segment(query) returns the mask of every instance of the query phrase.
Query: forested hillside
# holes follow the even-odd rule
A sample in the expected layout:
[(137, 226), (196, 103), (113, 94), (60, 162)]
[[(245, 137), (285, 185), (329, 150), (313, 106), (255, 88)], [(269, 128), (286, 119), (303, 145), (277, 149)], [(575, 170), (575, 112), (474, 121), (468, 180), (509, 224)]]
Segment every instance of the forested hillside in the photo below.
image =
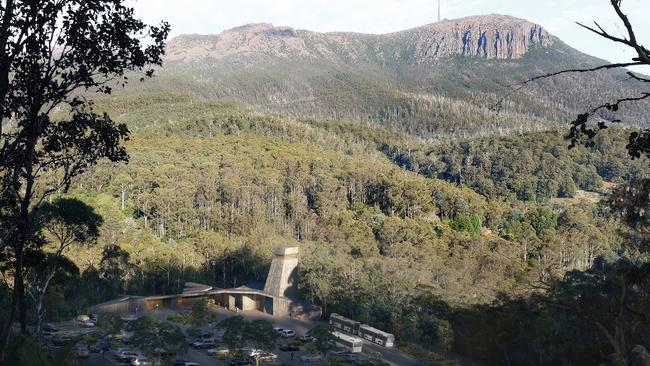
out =
[[(134, 131), (127, 147), (130, 157), (129, 165), (102, 164), (75, 182), (71, 195), (89, 203), (105, 219), (98, 245), (78, 249), (72, 256), (82, 281), (52, 293), (51, 316), (76, 310), (53, 311), (73, 304), (78, 307), (105, 300), (120, 293), (163, 294), (179, 291), (185, 280), (230, 287), (265, 279), (272, 246), (292, 243), (302, 247), (300, 285), (302, 296), (322, 306), (394, 332), (406, 343), (413, 342), (441, 353), (451, 349), (491, 362), (502, 356), (489, 353), (493, 340), (487, 333), (475, 333), (476, 319), (491, 313), (490, 303), (510, 306), (508, 300), (540, 293), (539, 286), (562, 277), (566, 271), (589, 269), (601, 255), (615, 258), (622, 242), (617, 224), (597, 202), (605, 181), (617, 182), (640, 173), (640, 163), (630, 163), (624, 153), (625, 139), (621, 130), (605, 134), (595, 148), (567, 150), (566, 142), (555, 133), (536, 133), (493, 140), (476, 139), (433, 146), (398, 132), (353, 122), (325, 121), (269, 115), (235, 102), (212, 102), (172, 93), (99, 99), (95, 108), (108, 111)], [(540, 357), (549, 361), (566, 356), (565, 350), (538, 349), (521, 354), (522, 360)], [(552, 340), (555, 333), (536, 328), (521, 336)], [(555, 197), (573, 197), (578, 189), (593, 191), (592, 198), (561, 201)], [(517, 324), (504, 321), (501, 332), (520, 332)], [(589, 344), (595, 347), (601, 339), (592, 339)], [(531, 317), (530, 322), (551, 320)], [(62, 297), (76, 299), (62, 304)], [(544, 317), (567, 316), (550, 313)]]

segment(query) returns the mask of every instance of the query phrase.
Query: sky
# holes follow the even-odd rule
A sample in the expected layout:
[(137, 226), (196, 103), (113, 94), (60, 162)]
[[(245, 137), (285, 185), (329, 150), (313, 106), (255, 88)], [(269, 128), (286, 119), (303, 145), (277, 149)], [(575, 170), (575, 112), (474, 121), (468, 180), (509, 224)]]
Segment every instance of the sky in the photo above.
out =
[[(217, 34), (224, 30), (250, 23), (272, 23), (277, 26), (290, 26), (294, 28), (323, 32), (332, 31), (348, 31), (366, 33), (389, 33), (431, 23), (437, 21), (437, 0), (226, 0), (131, 0), (138, 16), (148, 23), (155, 23), (166, 19), (172, 26), (172, 36), (189, 33), (204, 34)], [(583, 52), (614, 62), (628, 62), (634, 54), (622, 45), (615, 45), (579, 27), (575, 22), (591, 23), (595, 20), (613, 35), (624, 35), (625, 29), (613, 11), (608, 0), (441, 0), (442, 19), (453, 19), (465, 16), (498, 13), (524, 18), (539, 24), (571, 46)], [(650, 44), (650, 29), (645, 23), (650, 17), (650, 0), (623, 0), (623, 9), (636, 27), (637, 38), (644, 44)], [(647, 75), (650, 69), (642, 69)]]

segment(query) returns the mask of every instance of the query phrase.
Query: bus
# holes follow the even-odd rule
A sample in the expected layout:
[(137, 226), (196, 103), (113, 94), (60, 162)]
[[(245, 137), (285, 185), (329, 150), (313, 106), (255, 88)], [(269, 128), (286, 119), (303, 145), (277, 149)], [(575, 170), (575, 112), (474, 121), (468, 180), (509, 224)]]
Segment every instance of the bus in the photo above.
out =
[(385, 347), (394, 347), (394, 335), (377, 329), (364, 324), (359, 327), (359, 331), (358, 335), (365, 339), (369, 341)]
[(339, 347), (346, 349), (351, 352), (358, 353), (362, 352), (363, 340), (359, 338), (335, 331), (331, 333), (335, 340), (335, 344)]
[(336, 313), (332, 313), (330, 316), (330, 320), (329, 323), (335, 327), (348, 333), (352, 334), (357, 335), (361, 324), (360, 322), (347, 318)]

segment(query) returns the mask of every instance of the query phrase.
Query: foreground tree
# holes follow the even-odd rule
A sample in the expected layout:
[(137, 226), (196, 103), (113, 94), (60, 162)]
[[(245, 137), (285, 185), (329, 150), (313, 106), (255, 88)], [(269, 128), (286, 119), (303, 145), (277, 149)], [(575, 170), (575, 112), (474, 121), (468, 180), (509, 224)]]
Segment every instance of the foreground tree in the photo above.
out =
[(36, 283), (32, 286), (36, 305), (37, 327), (37, 335), (41, 335), (41, 327), (45, 314), (43, 303), (51, 282), (59, 269), (59, 264), (72, 246), (90, 244), (95, 242), (99, 235), (99, 228), (103, 222), (103, 218), (94, 212), (93, 208), (76, 199), (69, 199), (61, 198), (51, 203), (45, 203), (39, 210), (39, 225), (52, 240), (53, 244), (53, 253), (49, 253), (44, 268), (37, 277)]
[[(638, 81), (642, 85), (650, 84), (650, 79), (637, 73), (627, 70), (628, 67), (650, 66), (650, 50), (640, 43), (635, 32), (634, 26), (622, 8), (623, 0), (609, 0), (613, 10), (623, 25), (625, 34), (620, 36), (615, 35), (607, 31), (595, 20), (593, 26), (577, 23), (578, 25), (599, 36), (614, 43), (625, 45), (633, 51), (635, 55), (629, 62), (609, 63), (595, 67), (567, 69), (543, 75), (536, 76), (521, 83), (518, 90), (528, 84), (539, 80), (572, 73), (589, 73), (604, 70), (624, 69), (630, 79)], [(598, 105), (578, 115), (576, 119), (571, 122), (571, 129), (566, 137), (571, 143), (571, 147), (581, 144), (591, 146), (595, 145), (594, 138), (600, 130), (606, 129), (613, 123), (619, 123), (624, 121), (610, 117), (626, 104), (636, 102), (650, 98), (650, 90), (638, 94), (621, 96), (616, 99)], [(643, 156), (650, 156), (650, 129), (644, 128), (630, 134), (627, 148), (631, 157), (636, 158)]]
[[(23, 334), (27, 331), (24, 279), (26, 256), (39, 250), (36, 219), (39, 204), (53, 192), (66, 190), (73, 179), (101, 159), (106, 158), (114, 162), (127, 161), (127, 155), (120, 143), (129, 137), (126, 126), (113, 122), (108, 115), (95, 114), (85, 92), (110, 93), (113, 86), (126, 84), (128, 71), (143, 71), (145, 76), (153, 76), (153, 70), (147, 65), (161, 65), (169, 26), (165, 22), (158, 26), (148, 26), (134, 16), (134, 11), (121, 0), (5, 0), (0, 2), (0, 162), (1, 238), (0, 243), (4, 258), (13, 268), (11, 308), (0, 335), (0, 365), (4, 365), (4, 356), (10, 334), (11, 326), (17, 309)], [(54, 111), (60, 114), (55, 120), (52, 115)]]

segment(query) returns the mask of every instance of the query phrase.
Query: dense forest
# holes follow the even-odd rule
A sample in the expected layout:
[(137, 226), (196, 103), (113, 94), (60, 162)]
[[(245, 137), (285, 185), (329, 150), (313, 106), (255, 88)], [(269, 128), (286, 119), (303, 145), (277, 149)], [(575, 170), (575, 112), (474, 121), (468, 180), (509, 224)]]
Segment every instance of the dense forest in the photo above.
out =
[[(72, 189), (65, 197), (82, 201), (102, 218), (96, 242), (75, 244), (65, 253), (69, 260), (46, 296), (46, 318), (59, 320), (82, 311), (85, 307), (123, 293), (166, 294), (179, 291), (188, 280), (227, 288), (265, 279), (272, 247), (292, 243), (302, 247), (299, 284), (302, 296), (322, 306), (325, 312), (339, 312), (395, 333), (404, 345), (412, 343), (441, 354), (451, 351), (491, 364), (595, 364), (603, 355), (592, 350), (612, 347), (602, 331), (588, 319), (597, 314), (608, 328), (612, 320), (599, 307), (607, 306), (608, 293), (617, 291), (608, 273), (639, 254), (628, 247), (622, 223), (603, 200), (605, 193), (630, 178), (642, 178), (645, 161), (630, 161), (626, 155), (624, 131), (612, 130), (602, 135), (594, 147), (569, 150), (560, 132), (538, 132), (499, 138), (481, 138), (431, 144), (412, 136), (369, 125), (338, 121), (322, 121), (265, 114), (235, 102), (211, 102), (171, 93), (140, 96), (126, 95), (97, 100), (95, 108), (109, 111), (134, 132), (126, 145), (130, 158), (129, 164), (102, 163), (74, 181)], [(646, 324), (629, 331), (628, 341), (642, 344)], [(559, 298), (573, 306), (550, 306)], [(602, 279), (602, 283), (583, 282), (585, 277)]]

